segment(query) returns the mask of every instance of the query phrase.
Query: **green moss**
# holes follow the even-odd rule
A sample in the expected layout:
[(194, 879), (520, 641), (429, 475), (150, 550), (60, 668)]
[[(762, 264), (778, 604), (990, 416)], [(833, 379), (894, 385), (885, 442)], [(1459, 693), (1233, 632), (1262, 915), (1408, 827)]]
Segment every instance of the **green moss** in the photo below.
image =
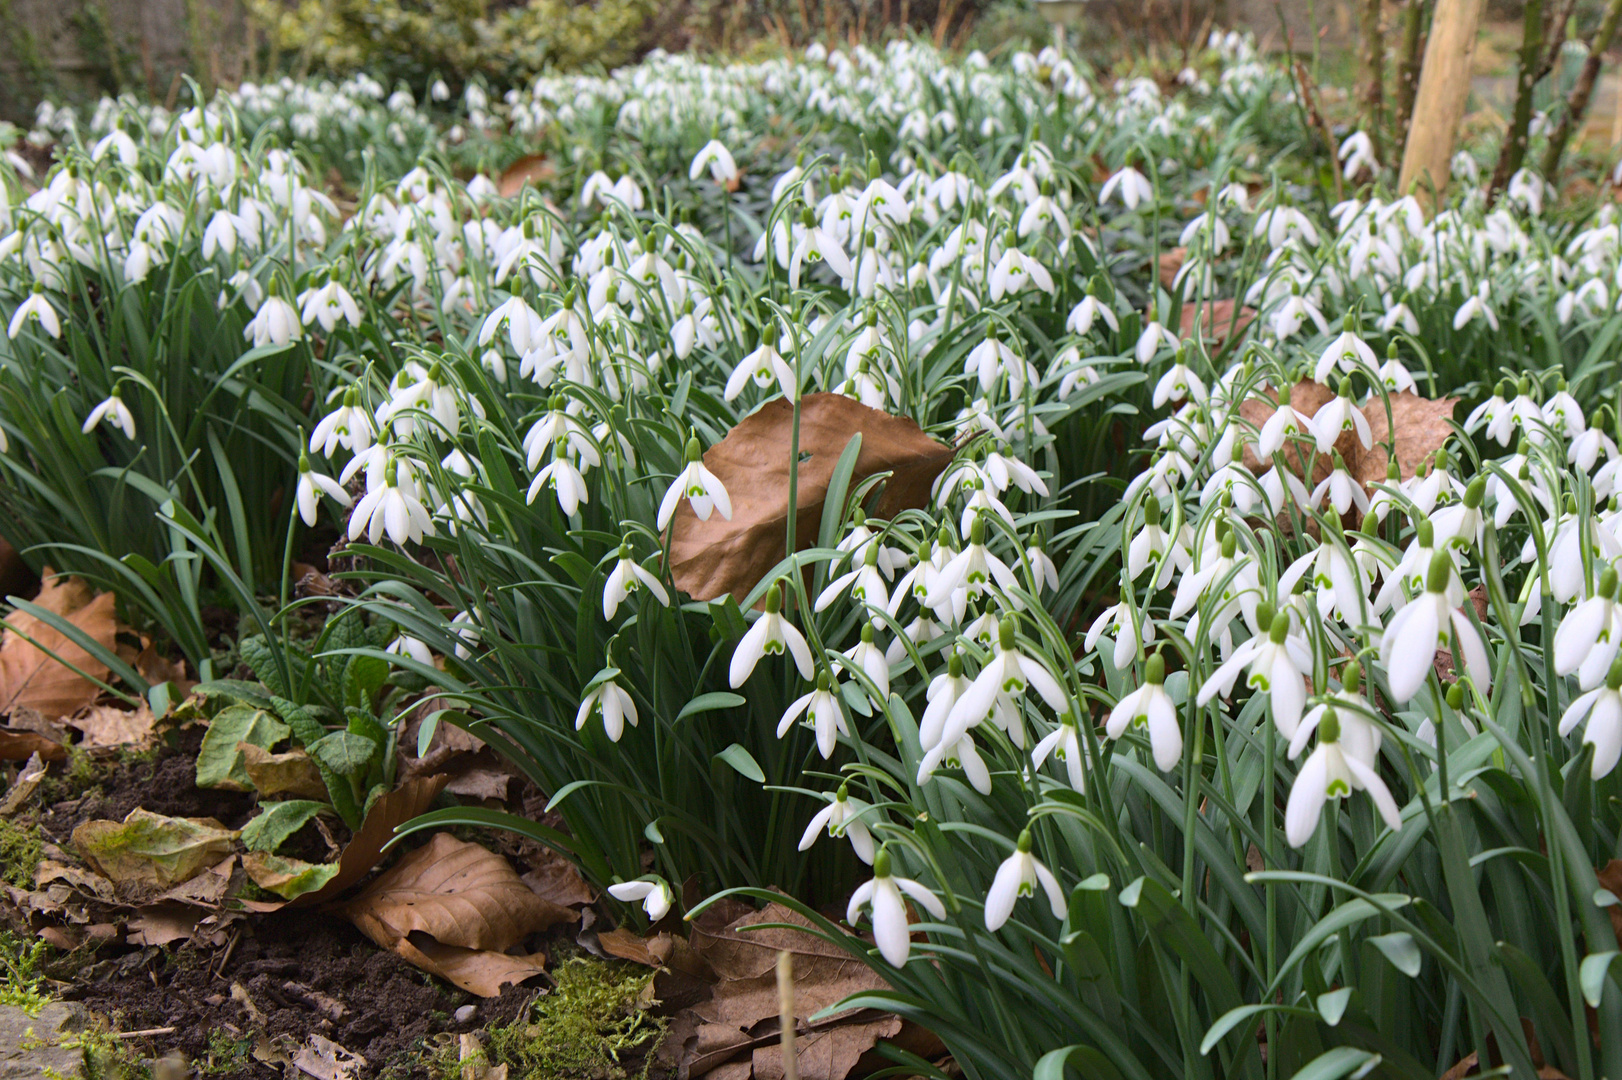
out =
[(37, 830), (25, 827), (9, 820), (2, 820), (0, 824), (0, 880), (20, 889), (32, 889), (34, 885), (34, 875), (42, 855), (42, 843)]
[[(647, 1012), (647, 995), (654, 973), (637, 965), (575, 955), (553, 969), (554, 988), (531, 1004), (529, 1015), (505, 1027), (491, 1027), (485, 1034), (484, 1058), (491, 1065), (507, 1064), (512, 1080), (625, 1080), (648, 1077), (654, 1059), (652, 1054), (668, 1022)], [(450, 1042), (432, 1059), (433, 1074), (448, 1080), (463, 1075), (456, 1044)]]
[(234, 1076), (250, 1070), (250, 1056), (253, 1044), (253, 1039), (234, 1039), (224, 1032), (217, 1030), (210, 1034), (208, 1047), (203, 1059), (194, 1065), (200, 1076), (224, 1075)]
[(31, 1015), (36, 1014), (50, 999), (45, 990), (46, 979), (42, 969), (50, 948), (42, 939), (26, 943), (9, 931), (0, 932), (0, 1004), (21, 1008)]

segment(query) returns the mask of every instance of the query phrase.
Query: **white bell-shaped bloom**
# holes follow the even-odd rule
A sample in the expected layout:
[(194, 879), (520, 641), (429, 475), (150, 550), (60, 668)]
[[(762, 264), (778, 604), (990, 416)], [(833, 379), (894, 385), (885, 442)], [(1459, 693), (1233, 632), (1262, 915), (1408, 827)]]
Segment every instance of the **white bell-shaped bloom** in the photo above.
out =
[(640, 901), (650, 922), (657, 922), (665, 917), (674, 905), (674, 896), (668, 884), (662, 878), (650, 877), (610, 885), (607, 890), (610, 895), (623, 902), (632, 903)]
[(1435, 653), (1456, 642), (1467, 672), (1484, 689), (1490, 684), (1491, 670), (1484, 643), (1467, 617), (1450, 602), (1448, 587), (1457, 569), (1446, 552), (1437, 552), (1432, 558), (1424, 592), (1397, 612), (1382, 634), (1379, 650), (1380, 658), (1387, 671), (1392, 697), (1403, 705), (1415, 696), (1432, 670)]
[(1293, 784), (1286, 804), (1285, 819), (1286, 839), (1292, 847), (1303, 847), (1316, 830), (1325, 803), (1330, 797), (1345, 799), (1355, 790), (1364, 790), (1371, 796), (1383, 820), (1394, 831), (1401, 828), (1400, 812), (1388, 788), (1373, 767), (1342, 748), (1341, 722), (1333, 709), (1326, 711), (1317, 728), (1319, 744), (1303, 764)]
[(1111, 711), (1106, 726), (1106, 734), (1113, 739), (1120, 738), (1130, 726), (1147, 728), (1153, 756), (1157, 766), (1164, 772), (1175, 768), (1182, 758), (1183, 737), (1175, 706), (1164, 687), (1165, 663), (1157, 652), (1146, 662), (1144, 681), (1139, 687), (1121, 698)]
[(594, 715), (600, 716), (606, 733), (611, 742), (617, 743), (622, 736), (626, 722), (634, 727), (638, 725), (638, 712), (634, 701), (627, 692), (612, 679), (605, 679), (590, 690), (579, 707), (576, 718), (576, 731), (581, 730), (587, 721)]
[(733, 688), (741, 687), (763, 656), (789, 653), (803, 678), (811, 679), (814, 671), (812, 656), (805, 639), (798, 629), (781, 615), (781, 588), (775, 584), (766, 592), (764, 613), (758, 618), (735, 647), (729, 669), (729, 681)]
[(798, 851), (805, 851), (810, 849), (824, 830), (832, 838), (848, 838), (857, 856), (865, 863), (872, 865), (876, 852), (876, 846), (872, 835), (860, 816), (870, 808), (867, 803), (849, 797), (848, 786), (842, 784), (833, 799), (811, 819), (799, 842)]
[(1067, 916), (1067, 906), (1062, 888), (1053, 873), (1031, 854), (1032, 840), (1030, 830), (1021, 831), (1014, 851), (998, 868), (985, 902), (984, 917), (986, 928), (993, 933), (1006, 924), (1019, 897), (1034, 897), (1038, 884), (1044, 890), (1054, 917), (1061, 920)]
[(887, 849), (881, 849), (873, 859), (874, 878), (855, 889), (847, 908), (847, 921), (855, 926), (864, 907), (869, 907), (875, 941), (883, 958), (894, 967), (903, 967), (909, 958), (911, 942), (905, 897), (909, 897), (937, 920), (945, 920), (946, 914), (944, 906), (934, 893), (915, 880), (893, 876), (891, 872), (891, 857)]

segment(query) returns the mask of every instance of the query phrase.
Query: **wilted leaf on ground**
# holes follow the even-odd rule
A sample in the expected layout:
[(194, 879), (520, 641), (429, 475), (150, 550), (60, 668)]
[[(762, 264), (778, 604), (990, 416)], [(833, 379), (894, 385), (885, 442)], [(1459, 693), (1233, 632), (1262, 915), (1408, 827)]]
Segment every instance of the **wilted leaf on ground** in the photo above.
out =
[(1171, 290), (1176, 283), (1176, 277), (1186, 263), (1188, 255), (1188, 247), (1179, 246), (1162, 251), (1158, 258), (1158, 276), (1161, 284), (1166, 290)]
[(95, 820), (84, 822), (73, 831), (72, 840), (79, 853), (94, 870), (118, 885), (140, 885), (165, 889), (186, 880), (230, 856), (237, 833), (211, 818), (177, 818), (158, 815), (139, 807), (131, 811), (122, 822)]
[(258, 886), (290, 901), (315, 893), (330, 883), (341, 871), (338, 863), (318, 864), (261, 851), (251, 851), (243, 856), (243, 864), (248, 876)]
[(367, 1063), (365, 1058), (318, 1034), (311, 1034), (305, 1044), (292, 1054), (292, 1062), (301, 1072), (318, 1080), (354, 1080), (362, 1074)]
[(544, 901), (523, 883), (505, 859), (485, 848), (439, 832), (427, 845), (412, 852), (342, 909), (373, 942), (479, 996), (498, 996), (504, 983), (517, 982), (541, 970), (540, 959), (507, 956), (504, 952), (532, 933), (576, 918), (572, 910)]
[[(778, 397), (744, 419), (704, 455), (704, 465), (722, 481), (731, 499), (733, 515), (729, 522), (717, 512), (701, 522), (683, 499), (672, 523), (671, 568), (675, 585), (695, 599), (707, 600), (730, 594), (740, 601), (785, 554), (794, 408), (791, 401)], [(911, 420), (868, 407), (851, 398), (829, 392), (806, 395), (801, 404), (795, 547), (800, 550), (815, 543), (835, 465), (854, 434), (863, 436), (851, 486), (878, 473), (893, 472), (872, 512), (885, 520), (902, 510), (926, 506), (934, 482), (953, 457), (953, 449), (932, 439)]]
[(36, 755), (46, 761), (60, 761), (67, 757), (67, 747), (33, 731), (0, 728), (0, 760), (15, 761), (24, 761)]
[(26, 761), (0, 803), (0, 817), (6, 817), (16, 812), (30, 799), (48, 773), (48, 769), (41, 754), (36, 751)]
[(1254, 308), (1238, 305), (1233, 299), (1207, 300), (1204, 304), (1185, 303), (1180, 310), (1179, 337), (1190, 340), (1196, 336), (1196, 324), (1199, 337), (1213, 350), (1218, 349), (1232, 339), (1241, 335), (1258, 314)]
[[(4, 622), (6, 629), (0, 640), (0, 714), (8, 714), (20, 707), (33, 708), (51, 719), (69, 715), (92, 703), (102, 690), (97, 680), (106, 680), (110, 670), (79, 645), (32, 614), (15, 610)], [(118, 630), (114, 609), (115, 599), (112, 593), (94, 594), (90, 586), (80, 579), (50, 573), (48, 567), (40, 591), (32, 603), (62, 618), (109, 651), (115, 650)]]
[(1383, 399), (1373, 396), (1362, 409), (1368, 421), (1373, 439), (1373, 447), (1365, 452), (1359, 445), (1355, 468), (1352, 458), (1347, 459), (1352, 474), (1366, 486), (1386, 481), (1389, 459), (1384, 443), (1390, 433), (1395, 432), (1398, 463), (1402, 480), (1412, 478), (1422, 463), (1439, 449), (1454, 432), (1449, 422), (1459, 399), (1450, 397), (1431, 400), (1407, 391), (1390, 395), (1391, 415), (1388, 419)]
[(263, 798), (292, 797), (299, 799), (326, 801), (329, 796), (319, 769), (304, 750), (296, 748), (283, 753), (275, 753), (249, 743), (239, 743), (237, 748), (242, 756), (242, 764), (254, 790)]
[(556, 170), (545, 155), (531, 154), (520, 158), (503, 170), (496, 185), (500, 196), (504, 198), (516, 197), (526, 185), (540, 183), (555, 176)]
[(573, 906), (593, 903), (597, 895), (580, 875), (578, 870), (571, 861), (549, 848), (543, 848), (529, 860), (534, 864), (534, 868), (522, 876), (521, 880), (542, 898), (562, 906)]
[(80, 731), (83, 736), (79, 745), (86, 748), (97, 747), (128, 746), (143, 750), (156, 742), (155, 719), (149, 706), (143, 702), (137, 709), (128, 710), (108, 705), (92, 707), (84, 716), (67, 720), (68, 725)]
[(252, 785), (239, 744), (246, 743), (267, 750), (290, 735), (290, 727), (269, 711), (246, 705), (233, 705), (223, 710), (212, 719), (201, 743), (196, 764), (196, 785), (201, 788), (219, 788), (238, 791), (252, 791)]

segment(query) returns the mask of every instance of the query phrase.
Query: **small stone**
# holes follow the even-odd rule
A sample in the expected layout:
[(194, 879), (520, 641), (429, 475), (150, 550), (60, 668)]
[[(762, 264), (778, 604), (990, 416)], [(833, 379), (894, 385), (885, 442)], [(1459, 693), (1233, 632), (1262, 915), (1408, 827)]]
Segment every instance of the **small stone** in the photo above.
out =
[(76, 1046), (65, 1047), (60, 1044), (86, 1028), (90, 1015), (81, 1004), (69, 1002), (51, 1002), (33, 1016), (18, 1006), (0, 1006), (0, 1080), (35, 1080), (52, 1072), (64, 1076), (78, 1076), (83, 1060), (83, 1052)]
[(472, 1004), (468, 1004), (456, 1009), (453, 1015), (455, 1020), (458, 1024), (467, 1023), (473, 1020), (477, 1011), (476, 1005)]

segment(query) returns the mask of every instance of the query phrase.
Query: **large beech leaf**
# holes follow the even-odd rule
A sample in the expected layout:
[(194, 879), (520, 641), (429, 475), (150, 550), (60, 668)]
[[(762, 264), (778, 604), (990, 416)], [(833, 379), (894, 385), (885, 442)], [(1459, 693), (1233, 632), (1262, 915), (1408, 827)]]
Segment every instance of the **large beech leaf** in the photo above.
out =
[(536, 958), (507, 956), (505, 952), (532, 933), (577, 917), (571, 909), (542, 899), (524, 883), (505, 859), (481, 846), (439, 832), (426, 846), (413, 851), (343, 908), (344, 913), (375, 943), (479, 996), (498, 996), (504, 983), (520, 981), (541, 969)]
[[(97, 699), (102, 689), (96, 680), (106, 680), (110, 669), (89, 652), (36, 616), (19, 609), (6, 618), (4, 635), (0, 639), (0, 715), (22, 708), (34, 709), (51, 721), (73, 714)], [(115, 597), (110, 593), (95, 594), (83, 580), (52, 574), (48, 570), (33, 604), (60, 617), (110, 652), (116, 651)]]
[[(704, 464), (726, 487), (733, 507), (731, 521), (714, 511), (708, 521), (700, 521), (685, 499), (672, 522), (671, 571), (676, 585), (695, 599), (708, 600), (730, 594), (739, 601), (786, 555), (787, 518), (794, 425), (793, 402), (779, 397), (744, 419), (704, 455)], [(953, 449), (929, 437), (911, 420), (871, 408), (843, 395), (819, 393), (806, 396), (801, 403), (796, 511), (796, 550), (815, 544), (836, 463), (853, 436), (861, 433), (862, 441), (851, 481), (853, 486), (878, 473), (892, 473), (871, 512), (886, 520), (904, 509), (926, 506), (934, 482), (953, 457)]]

